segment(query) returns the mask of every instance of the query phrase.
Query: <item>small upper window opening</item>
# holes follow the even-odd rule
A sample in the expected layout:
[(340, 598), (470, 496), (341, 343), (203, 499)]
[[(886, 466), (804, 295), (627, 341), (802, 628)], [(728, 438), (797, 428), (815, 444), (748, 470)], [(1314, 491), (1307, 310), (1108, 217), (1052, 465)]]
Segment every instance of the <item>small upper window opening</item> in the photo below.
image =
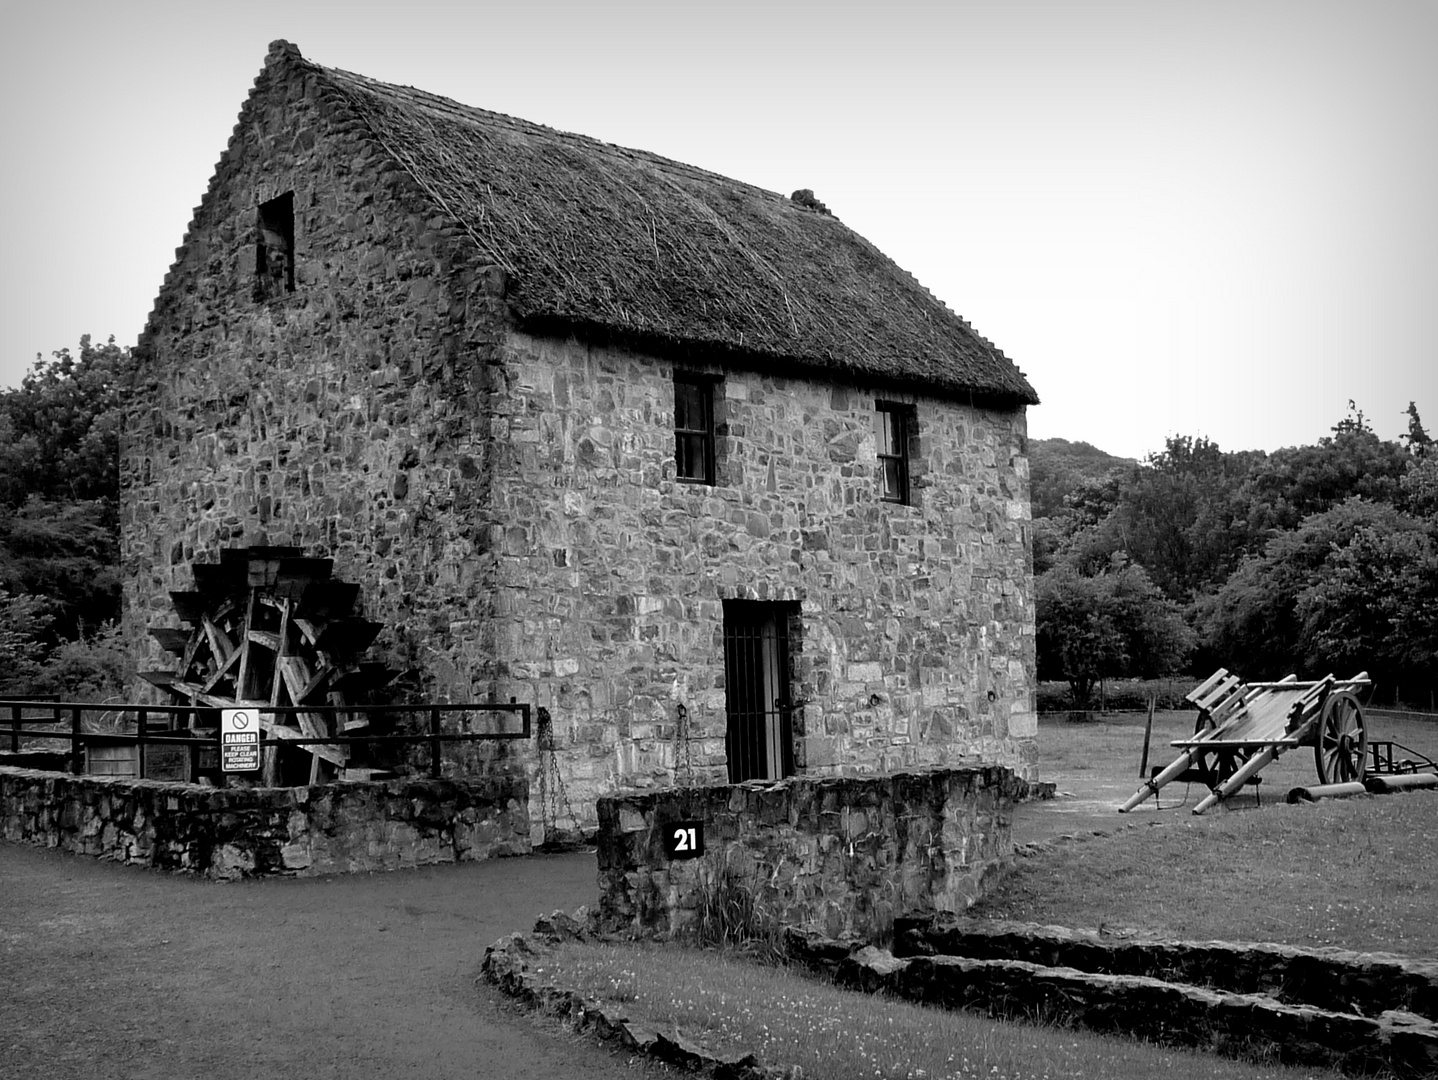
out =
[(715, 476), (715, 435), (713, 379), (676, 372), (674, 384), (675, 400), (675, 441), (676, 475), (679, 480), (713, 485)]
[(908, 406), (880, 402), (876, 404), (875, 424), (881, 500), (905, 504), (910, 503), (909, 468), (910, 461), (909, 442), (911, 425)]
[(263, 300), (294, 291), (294, 197), (292, 191), (259, 205), (257, 228), (257, 295)]

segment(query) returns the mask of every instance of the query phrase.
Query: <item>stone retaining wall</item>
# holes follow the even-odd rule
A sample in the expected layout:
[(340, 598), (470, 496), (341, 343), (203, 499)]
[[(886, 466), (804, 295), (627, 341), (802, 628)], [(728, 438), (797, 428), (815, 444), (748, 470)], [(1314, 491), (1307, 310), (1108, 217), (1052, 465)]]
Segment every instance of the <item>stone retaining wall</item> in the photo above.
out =
[(182, 783), (81, 776), (0, 766), (0, 838), (156, 868), (190, 872), (217, 879), (272, 875), (312, 876), (328, 873), (384, 870), (529, 853), (528, 782), (522, 778), (418, 779), (289, 788), (214, 788)]
[[(598, 804), (599, 920), (605, 930), (674, 935), (696, 930), (703, 907), (752, 903), (759, 921), (820, 928), (828, 934), (887, 939), (897, 915), (964, 910), (982, 894), (987, 879), (1012, 853), (1012, 807), (1025, 785), (1007, 768), (995, 765), (865, 777), (792, 777), (782, 781), (658, 791), (602, 798)], [(671, 861), (664, 849), (667, 827), (678, 821), (703, 822), (705, 851), (701, 858)]]
[(1438, 1042), (1432, 1024), (1405, 1013), (1387, 1013), (1375, 1018), (1278, 1003), (1265, 995), (1227, 993), (1140, 976), (1103, 975), (1020, 962), (943, 956), (897, 959), (869, 946), (840, 966), (839, 983), (933, 1005), (979, 1011), (998, 1017), (1020, 1016), (1034, 1022), (1074, 1025), (1169, 1045), (1185, 1046), (1294, 1065), (1334, 1067), (1351, 1072), (1385, 1071), (1400, 1077), (1431, 1077), (1438, 1073)]
[[(986, 934), (979, 920), (946, 920), (941, 917), (930, 934), (914, 921), (895, 926), (896, 945), (906, 951), (916, 947), (974, 951), (979, 955), (922, 955), (899, 957), (853, 938), (839, 940), (811, 932), (787, 930), (784, 943), (789, 959), (830, 975), (843, 985), (938, 1006), (1055, 1025), (1077, 1027), (1259, 1060), (1406, 1077), (1438, 1076), (1438, 1024), (1410, 1009), (1421, 1004), (1423, 993), (1409, 995), (1410, 1008), (1392, 1008), (1382, 988), (1374, 998), (1362, 998), (1376, 965), (1414, 985), (1433, 982), (1433, 963), (1324, 950), (1300, 950), (1268, 945), (1173, 942), (1148, 942), (1148, 964), (1122, 942), (1103, 942), (1095, 932), (1007, 923)], [(1328, 989), (1311, 984), (1281, 1000), (1270, 993), (1237, 991), (1280, 952), (1321, 964), (1310, 969), (1313, 981), (1330, 980), (1359, 995), (1356, 1001), (1326, 1009), (1303, 1001), (1304, 993), (1323, 995)], [(1290, 963), (1286, 974), (1279, 968), (1285, 991), (1295, 990), (1286, 977), (1304, 970), (1303, 963)], [(1041, 961), (994, 958), (999, 952), (1044, 957)], [(1164, 979), (1131, 972), (1133, 968), (1166, 971)], [(1205, 986), (1179, 980), (1180, 974), (1204, 977)]]
[(1056, 967), (1070, 967), (1093, 973), (1151, 977), (1243, 994), (1266, 994), (1280, 1001), (1376, 1017), (1387, 1010), (1403, 1010), (1438, 1022), (1438, 960), (1416, 960), (1389, 954), (1360, 953), (1333, 948), (1304, 948), (1270, 943), (1188, 942), (1101, 934), (1096, 931), (1001, 921), (942, 916), (934, 918), (896, 920), (893, 949), (897, 956), (956, 955), (973, 959), (1018, 961)]

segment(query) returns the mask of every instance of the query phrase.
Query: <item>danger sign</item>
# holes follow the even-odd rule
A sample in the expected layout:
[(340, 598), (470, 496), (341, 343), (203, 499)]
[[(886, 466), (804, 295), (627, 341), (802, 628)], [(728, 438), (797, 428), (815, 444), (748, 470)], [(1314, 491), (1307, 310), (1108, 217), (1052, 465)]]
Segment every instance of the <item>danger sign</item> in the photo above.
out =
[(221, 714), (221, 771), (225, 773), (251, 772), (260, 770), (260, 728), (258, 712), (254, 709), (222, 709)]

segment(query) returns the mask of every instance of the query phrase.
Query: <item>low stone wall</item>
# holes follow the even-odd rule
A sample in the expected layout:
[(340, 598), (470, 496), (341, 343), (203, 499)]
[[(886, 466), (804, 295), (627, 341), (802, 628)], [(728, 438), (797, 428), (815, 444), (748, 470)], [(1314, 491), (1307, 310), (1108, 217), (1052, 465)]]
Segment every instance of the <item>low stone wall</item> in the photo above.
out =
[(223, 879), (280, 874), (308, 876), (330, 873), (384, 870), (529, 853), (528, 783), (524, 778), (414, 779), (290, 788), (215, 788), (183, 783), (70, 775), (0, 766), (0, 838), (109, 859)]
[[(986, 929), (979, 920), (938, 918), (929, 926), (903, 919), (895, 928), (896, 948), (924, 955), (897, 956), (853, 938), (838, 940), (810, 931), (786, 930), (783, 947), (790, 960), (831, 976), (842, 985), (944, 1007), (1061, 1026), (1076, 1027), (1258, 1060), (1414, 1078), (1438, 1076), (1438, 1024), (1421, 1013), (1433, 985), (1434, 963), (1329, 950), (1203, 942), (1106, 942), (1095, 932), (1005, 922)], [(1326, 1008), (1310, 1003), (1327, 995), (1327, 987), (1291, 982), (1306, 969), (1314, 980), (1327, 979), (1346, 985), (1360, 999)], [(1394, 1008), (1392, 993), (1373, 982), (1374, 975), (1392, 977), (1408, 985), (1400, 995), (1408, 1007)], [(1285, 953), (1292, 954), (1271, 980), (1260, 975), (1262, 967)], [(1281, 995), (1237, 989), (1259, 984), (1273, 986)]]
[(1330, 1067), (1356, 1073), (1386, 1072), (1401, 1078), (1438, 1076), (1438, 1039), (1432, 1023), (1403, 1012), (1386, 1012), (1375, 1018), (1283, 1004), (1265, 995), (1221, 992), (1142, 976), (1102, 975), (1023, 962), (940, 956), (898, 959), (869, 945), (840, 965), (837, 977), (840, 984), (938, 1006), (1112, 1033), (1161, 1044), (1198, 1048), (1237, 1057), (1276, 1061), (1289, 1065)]
[(1438, 961), (1328, 948), (1307, 948), (1267, 943), (1235, 943), (1215, 941), (1176, 941), (1005, 921), (943, 916), (896, 921), (894, 951), (897, 956), (951, 955), (980, 960), (1004, 960), (1078, 969), (1095, 974), (1143, 976), (1241, 994), (1264, 994), (1282, 1002), (1375, 1017), (1389, 1010), (1401, 1010), (1438, 1022)]
[[(750, 903), (765, 922), (813, 927), (829, 934), (887, 939), (897, 915), (964, 910), (982, 894), (987, 877), (1012, 856), (1012, 811), (1025, 786), (1006, 766), (979, 766), (863, 777), (792, 777), (782, 781), (656, 791), (600, 798), (598, 805), (599, 920), (605, 930), (673, 935), (696, 930), (703, 909)], [(702, 821), (705, 849), (701, 858), (671, 861), (665, 851), (665, 838), (676, 821)]]

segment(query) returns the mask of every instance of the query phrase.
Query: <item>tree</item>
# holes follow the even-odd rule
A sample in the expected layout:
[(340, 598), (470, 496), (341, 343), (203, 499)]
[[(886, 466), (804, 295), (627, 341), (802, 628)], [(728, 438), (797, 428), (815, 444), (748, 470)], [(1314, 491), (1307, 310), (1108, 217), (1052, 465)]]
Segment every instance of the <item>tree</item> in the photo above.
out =
[(1261, 555), (1247, 559), (1216, 594), (1199, 602), (1195, 613), (1203, 659), (1241, 672), (1245, 678), (1277, 678), (1289, 673), (1311, 674), (1352, 667), (1391, 678), (1423, 658), (1434, 646), (1434, 613), (1438, 608), (1438, 569), (1434, 562), (1434, 527), (1388, 504), (1356, 498), (1304, 519), (1298, 529), (1273, 537)]
[(1398, 443), (1381, 440), (1369, 427), (1361, 411), (1356, 411), (1333, 427), (1334, 435), (1320, 439), (1318, 444), (1277, 450), (1254, 473), (1246, 487), (1247, 499), (1256, 506), (1271, 528), (1295, 529), (1305, 517), (1328, 510), (1355, 495), (1377, 503), (1392, 503), (1399, 495), (1402, 478), (1410, 465), (1410, 456)]
[(41, 597), (11, 594), (0, 585), (0, 694), (24, 696), (34, 692), (33, 685), (42, 670), (51, 650), (45, 641), (50, 621), (47, 601)]
[(123, 393), (131, 370), (131, 355), (112, 341), (96, 347), (88, 336), (81, 338), (78, 357), (65, 348), (52, 354), (51, 361), (38, 360), (17, 389), (0, 392), (0, 585), (12, 592), (48, 597), (53, 621), (47, 640), (77, 638), (85, 627), (94, 628), (118, 617), (120, 601), (118, 522), (118, 444)]
[(0, 584), (13, 592), (50, 597), (54, 634), (70, 640), (80, 635), (84, 627), (95, 628), (119, 617), (121, 585), (114, 499), (53, 503), (33, 497), (13, 513), (0, 513)]
[(1438, 530), (1423, 529), (1410, 519), (1397, 528), (1368, 526), (1358, 529), (1345, 545), (1333, 549), (1298, 598), (1294, 610), (1301, 624), (1301, 643), (1315, 669), (1356, 671), (1363, 668), (1382, 681), (1400, 680), (1406, 675), (1438, 672)]
[(1430, 519), (1438, 526), (1438, 453), (1429, 453), (1414, 461), (1401, 482), (1402, 496), (1400, 505), (1409, 513), (1417, 517)]
[(1070, 565), (1060, 564), (1040, 577), (1036, 584), (1038, 670), (1040, 679), (1061, 679), (1069, 683), (1076, 706), (1083, 708), (1089, 701), (1094, 683), (1103, 677), (1154, 677), (1178, 670), (1191, 648), (1193, 639), (1175, 604), (1164, 596), (1140, 566), (1127, 564), (1120, 556), (1106, 572), (1088, 577)]
[(1428, 434), (1422, 424), (1415, 402), (1410, 400), (1406, 412), (1409, 419), (1407, 433), (1399, 438), (1405, 439), (1407, 451), (1416, 458), (1432, 457), (1434, 441)]
[(1360, 409), (1350, 402), (1350, 412), (1317, 444), (1273, 452), (1223, 452), (1216, 443), (1204, 437), (1172, 436), (1139, 467), (1111, 475), (1109, 486), (1079, 483), (1065, 500), (1068, 532), (1056, 556), (1089, 573), (1097, 573), (1115, 551), (1143, 566), (1169, 598), (1192, 605), (1217, 591), (1247, 557), (1258, 556), (1272, 536), (1295, 529), (1308, 516), (1327, 511), (1355, 494), (1377, 503), (1391, 503), (1403, 496), (1403, 479), (1415, 458), (1400, 445), (1377, 438)]
[(118, 495), (118, 450), (122, 399), (132, 368), (131, 352), (116, 345), (112, 338), (103, 346), (93, 346), (88, 335), (81, 338), (78, 358), (66, 348), (53, 353), (51, 362), (38, 359), (19, 387), (0, 394), (0, 505), (18, 507), (34, 496), (50, 500), (115, 500)]
[(1114, 470), (1126, 471), (1137, 462), (1108, 454), (1086, 442), (1053, 438), (1030, 440), (1028, 449), (1032, 513), (1033, 518), (1056, 517), (1063, 513), (1068, 498), (1081, 483), (1102, 480)]
[(87, 633), (74, 640), (60, 642), (43, 667), (30, 681), (26, 694), (56, 695), (63, 700), (95, 702), (110, 699), (123, 699), (129, 686), (137, 676), (136, 666), (122, 637), (119, 625), (112, 623), (93, 633)]
[(1070, 562), (1095, 574), (1116, 551), (1144, 567), (1169, 597), (1182, 601), (1219, 586), (1245, 553), (1260, 542), (1248, 520), (1247, 502), (1236, 494), (1261, 453), (1224, 454), (1215, 442), (1202, 437), (1170, 436), (1163, 451), (1149, 456), (1144, 464), (1114, 478), (1116, 487), (1106, 505), (1093, 499), (1094, 492), (1078, 489), (1073, 498), (1085, 501), (1081, 521), (1103, 515), (1089, 527), (1075, 528), (1064, 553)]

